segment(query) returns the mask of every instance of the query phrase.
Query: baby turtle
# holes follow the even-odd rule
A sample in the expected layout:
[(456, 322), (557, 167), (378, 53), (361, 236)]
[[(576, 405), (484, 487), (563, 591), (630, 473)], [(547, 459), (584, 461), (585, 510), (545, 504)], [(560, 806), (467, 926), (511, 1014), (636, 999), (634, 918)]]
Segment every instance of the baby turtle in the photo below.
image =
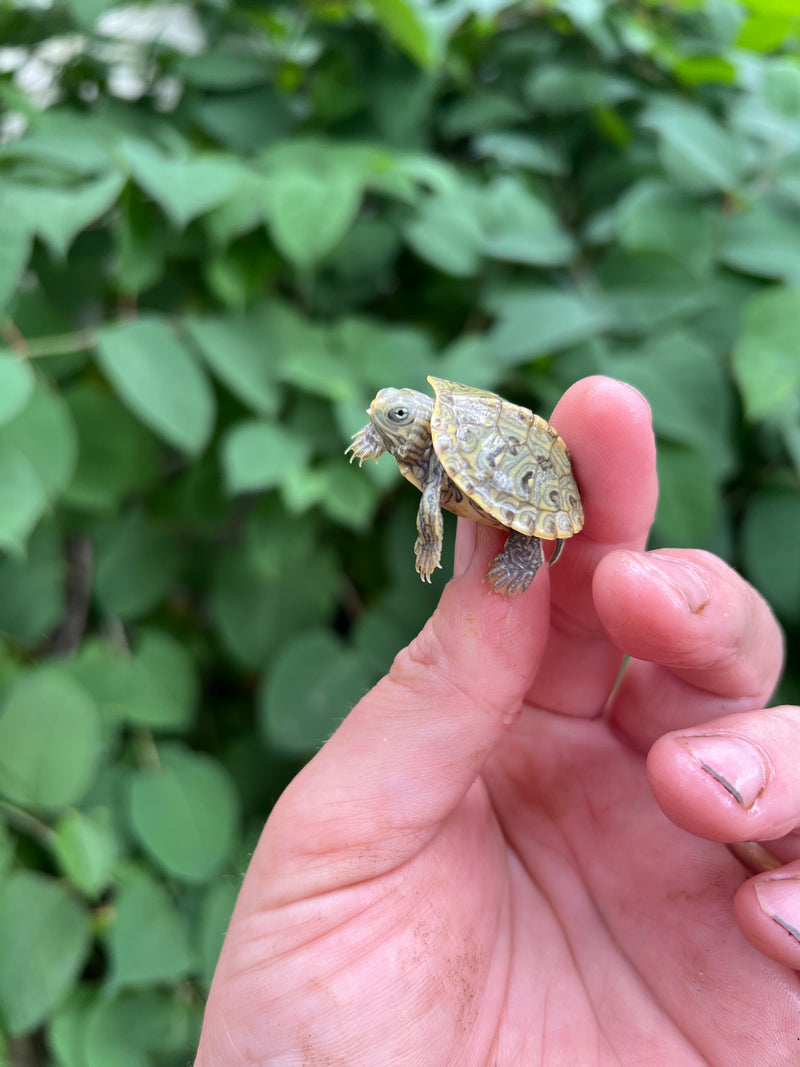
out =
[(436, 399), (411, 389), (380, 389), (369, 408), (370, 423), (357, 433), (347, 451), (362, 461), (388, 452), (395, 458), (404, 477), (423, 493), (417, 517), (418, 537), (415, 544), (416, 568), (424, 582), (439, 567), (443, 535), (442, 507), (479, 523), (511, 530), (505, 546), (490, 566), (485, 577), (493, 590), (511, 598), (526, 590), (544, 561), (541, 539), (557, 541), (550, 563), (554, 563), (562, 551), (563, 541), (582, 530), (584, 515), (568, 449), (557, 433), (543, 418), (492, 393), (430, 376)]

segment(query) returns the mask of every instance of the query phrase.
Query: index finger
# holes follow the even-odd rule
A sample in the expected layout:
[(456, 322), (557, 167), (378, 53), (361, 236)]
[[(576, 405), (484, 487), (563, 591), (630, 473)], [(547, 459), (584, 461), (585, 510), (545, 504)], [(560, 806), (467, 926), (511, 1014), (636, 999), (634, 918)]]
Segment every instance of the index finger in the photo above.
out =
[(597, 565), (608, 552), (618, 548), (643, 549), (653, 520), (657, 498), (655, 447), (649, 404), (635, 388), (605, 376), (594, 376), (579, 381), (566, 392), (554, 410), (550, 420), (569, 446), (587, 520), (582, 532), (565, 545), (562, 558), (551, 574), (551, 630), (541, 666), (526, 698), (530, 704), (567, 714), (591, 716), (601, 713), (620, 669), (622, 654), (612, 645), (596, 612), (592, 595), (592, 578)]

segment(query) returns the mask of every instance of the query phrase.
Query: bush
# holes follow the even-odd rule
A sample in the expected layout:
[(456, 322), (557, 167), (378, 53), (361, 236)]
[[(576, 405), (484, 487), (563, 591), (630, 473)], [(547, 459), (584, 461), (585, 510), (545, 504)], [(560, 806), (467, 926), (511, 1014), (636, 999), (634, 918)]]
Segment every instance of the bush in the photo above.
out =
[(427, 373), (499, 390), (546, 415), (564, 388), (585, 373), (604, 372), (638, 385), (653, 406), (662, 490), (652, 543), (708, 547), (733, 563), (769, 598), (790, 633), (784, 697), (797, 696), (800, 571), (800, 20), (779, 4), (468, 0), (142, 5), (111, 10), (103, 0), (62, 0), (49, 7), (1, 6), (0, 306), (4, 308), (0, 365), (0, 1017), (11, 1060), (75, 1067), (187, 1063), (240, 874), (269, 807), (291, 776), (427, 617), (436, 598), (412, 573), (414, 496), (389, 460), (359, 471), (341, 455), (374, 391), (389, 383), (424, 388)]

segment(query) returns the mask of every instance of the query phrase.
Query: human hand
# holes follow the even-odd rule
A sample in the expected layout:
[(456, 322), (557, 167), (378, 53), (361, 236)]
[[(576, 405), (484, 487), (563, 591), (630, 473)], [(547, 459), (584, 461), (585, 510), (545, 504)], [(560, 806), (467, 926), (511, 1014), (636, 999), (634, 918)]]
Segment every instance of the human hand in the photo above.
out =
[[(800, 822), (800, 708), (763, 708), (781, 670), (780, 629), (760, 596), (722, 562), (704, 551), (643, 552), (658, 493), (648, 406), (635, 390), (608, 379), (591, 377), (570, 388), (551, 419), (571, 448), (586, 510), (586, 530), (567, 544), (558, 567), (542, 569), (525, 595), (510, 601), (491, 593), (482, 578), (503, 534), (459, 522), (455, 573), (429, 623), (283, 794), (268, 821), (244, 882), (210, 994), (196, 1067), (406, 1067), (527, 1067), (555, 1064), (717, 1065), (721, 1067), (797, 1064), (800, 1056), (800, 858), (794, 827)], [(752, 878), (722, 842), (766, 840), (785, 867)], [(615, 687), (624, 653), (631, 657)]]

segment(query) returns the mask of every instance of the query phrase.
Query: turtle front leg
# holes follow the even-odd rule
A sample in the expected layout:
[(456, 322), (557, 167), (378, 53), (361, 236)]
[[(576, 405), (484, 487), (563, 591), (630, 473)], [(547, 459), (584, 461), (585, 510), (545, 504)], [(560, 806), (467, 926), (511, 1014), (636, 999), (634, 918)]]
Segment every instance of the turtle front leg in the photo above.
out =
[(491, 583), (491, 590), (511, 599), (526, 590), (544, 562), (544, 557), (541, 539), (513, 531), (509, 534), (504, 548), (493, 560), (484, 578)]
[(444, 471), (436, 455), (432, 452), (427, 476), (423, 489), (417, 517), (418, 538), (415, 543), (416, 569), (423, 581), (430, 582), (432, 572), (441, 566), (440, 561), (443, 538), (443, 521), (440, 501)]

